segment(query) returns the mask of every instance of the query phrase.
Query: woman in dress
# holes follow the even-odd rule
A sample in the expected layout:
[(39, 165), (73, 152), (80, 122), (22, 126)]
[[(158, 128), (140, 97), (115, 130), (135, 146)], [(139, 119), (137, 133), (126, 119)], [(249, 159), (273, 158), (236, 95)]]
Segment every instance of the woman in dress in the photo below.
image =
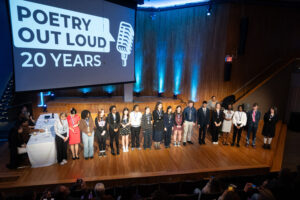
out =
[(67, 118), (68, 123), (69, 127), (69, 144), (71, 149), (72, 155), (72, 160), (79, 159), (79, 157), (78, 152), (80, 140), (80, 133), (79, 124), (80, 118), (77, 114), (77, 112), (75, 108), (72, 108), (70, 112), (70, 114)]
[(156, 149), (160, 149), (160, 143), (162, 140), (162, 136), (164, 129), (164, 123), (163, 118), (164, 114), (163, 107), (161, 102), (157, 102), (156, 107), (155, 105), (155, 110), (153, 112), (153, 121), (154, 119), (153, 126), (153, 134), (154, 148)]
[(183, 128), (183, 121), (182, 108), (181, 106), (177, 106), (174, 115), (174, 144), (175, 148), (176, 146), (180, 146), (180, 144)]
[(174, 114), (172, 112), (172, 107), (170, 106), (167, 107), (167, 111), (164, 115), (164, 140), (165, 148), (170, 148), (171, 138), (172, 133), (174, 126)]
[(105, 153), (106, 147), (106, 142), (107, 128), (107, 124), (104, 109), (100, 109), (96, 118), (95, 117), (95, 121), (96, 129), (95, 134), (97, 138), (99, 147), (99, 157), (106, 156), (106, 151)]
[(81, 113), (81, 119), (79, 125), (80, 130), (82, 133), (82, 137), (84, 149), (84, 157), (86, 160), (90, 158), (91, 159), (93, 159), (94, 151), (94, 126), (94, 122), (91, 115), (90, 111), (86, 110), (83, 110)]
[(144, 134), (144, 144), (143, 146), (145, 151), (147, 148), (151, 149), (151, 138), (153, 130), (153, 127), (152, 116), (150, 108), (148, 106), (145, 108), (145, 112), (142, 117), (141, 123), (141, 127)]
[(212, 118), (212, 143), (214, 144), (218, 144), (218, 137), (219, 133), (223, 120), (224, 116), (222, 115), (224, 115), (221, 109), (221, 105), (220, 103), (216, 103), (215, 110), (213, 111)]
[(129, 139), (129, 135), (131, 131), (130, 130), (129, 114), (129, 110), (128, 108), (124, 108), (121, 121), (120, 135), (122, 136), (122, 140), (123, 152), (128, 152)]
[(276, 107), (271, 107), (267, 113), (265, 113), (264, 118), (264, 124), (262, 134), (264, 137), (264, 141), (263, 148), (266, 149), (271, 149), (271, 143), (272, 139), (275, 135), (276, 124), (278, 120), (277, 111)]
[(57, 151), (57, 160), (60, 165), (63, 165), (67, 163), (67, 143), (69, 136), (69, 129), (67, 119), (67, 114), (65, 113), (60, 113), (59, 117), (60, 118), (56, 120), (54, 124), (55, 135), (55, 139)]
[(228, 140), (228, 136), (231, 131), (232, 124), (232, 120), (234, 113), (232, 104), (229, 104), (227, 108), (228, 109), (223, 111), (224, 115), (224, 118), (222, 127), (222, 131), (223, 141), (222, 140), (223, 145), (228, 145), (227, 140)]

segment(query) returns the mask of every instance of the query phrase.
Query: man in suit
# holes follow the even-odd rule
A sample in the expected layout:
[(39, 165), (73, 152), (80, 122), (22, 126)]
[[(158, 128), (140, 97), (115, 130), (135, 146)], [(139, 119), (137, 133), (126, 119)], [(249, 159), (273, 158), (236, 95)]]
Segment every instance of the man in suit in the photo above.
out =
[(199, 131), (199, 144), (205, 144), (205, 137), (207, 129), (209, 126), (210, 116), (210, 112), (208, 108), (207, 107), (207, 102), (203, 100), (202, 107), (198, 109), (197, 114), (197, 119)]
[(115, 140), (117, 151), (117, 155), (119, 155), (119, 136), (120, 120), (120, 116), (119, 112), (116, 111), (116, 105), (115, 107), (114, 105), (110, 107), (110, 112), (107, 118), (109, 127), (110, 142), (111, 152), (112, 155), (115, 155), (115, 153), (113, 145), (114, 140)]
[(258, 127), (259, 122), (261, 115), (260, 111), (258, 111), (258, 104), (256, 103), (254, 103), (251, 111), (248, 111), (247, 115), (248, 123), (248, 128), (246, 140), (246, 147), (248, 147), (250, 143), (250, 135), (252, 131), (252, 147), (255, 148), (256, 148), (256, 143), (255, 145), (256, 139), (256, 134)]

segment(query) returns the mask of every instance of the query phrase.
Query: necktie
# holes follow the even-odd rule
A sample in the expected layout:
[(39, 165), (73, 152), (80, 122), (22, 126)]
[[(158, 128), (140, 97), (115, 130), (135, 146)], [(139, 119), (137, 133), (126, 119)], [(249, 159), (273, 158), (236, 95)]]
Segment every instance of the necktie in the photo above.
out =
[(252, 116), (253, 122), (255, 122), (255, 118), (256, 112), (254, 110)]

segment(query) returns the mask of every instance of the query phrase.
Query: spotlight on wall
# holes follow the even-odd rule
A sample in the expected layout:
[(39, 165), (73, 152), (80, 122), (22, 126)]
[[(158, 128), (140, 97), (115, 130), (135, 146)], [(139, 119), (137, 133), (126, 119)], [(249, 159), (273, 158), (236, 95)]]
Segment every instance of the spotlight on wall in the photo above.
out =
[(178, 98), (176, 94), (174, 94), (173, 97), (173, 99), (177, 99)]
[(43, 112), (48, 112), (47, 107), (47, 105), (45, 103), (43, 106)]
[(212, 14), (212, 7), (210, 3), (209, 6), (207, 10), (206, 15), (209, 16)]
[(158, 92), (158, 95), (157, 95), (160, 99), (163, 95), (163, 93), (162, 92)]
[(50, 97), (51, 100), (55, 100), (55, 96), (54, 92), (51, 92)]

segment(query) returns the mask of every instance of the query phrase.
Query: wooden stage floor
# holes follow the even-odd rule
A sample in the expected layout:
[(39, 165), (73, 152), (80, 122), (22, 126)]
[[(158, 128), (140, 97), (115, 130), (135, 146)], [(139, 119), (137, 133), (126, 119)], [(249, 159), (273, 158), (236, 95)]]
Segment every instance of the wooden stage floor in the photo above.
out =
[[(206, 140), (206, 145), (199, 145), (197, 142), (198, 132), (195, 128), (192, 140), (195, 144), (178, 147), (172, 145), (170, 149), (153, 150), (136, 150), (125, 153), (121, 152), (119, 156), (113, 156), (110, 154), (109, 141), (107, 141), (108, 156), (99, 158), (96, 153), (94, 159), (90, 160), (84, 160), (81, 152), (81, 159), (73, 161), (70, 157), (67, 164), (63, 166), (57, 164), (52, 166), (40, 168), (27, 168), (16, 170), (9, 170), (4, 167), (8, 160), (9, 154), (6, 143), (0, 147), (1, 160), (0, 169), (0, 189), (17, 187), (48, 186), (54, 184), (66, 184), (74, 182), (78, 178), (83, 178), (88, 182), (92, 183), (101, 181), (110, 186), (114, 186), (124, 184), (132, 184), (162, 182), (168, 182), (206, 178), (212, 175), (217, 176), (244, 175), (269, 173), (271, 171), (278, 171), (281, 167), (282, 158), (285, 140), (286, 126), (280, 122), (277, 125), (276, 136), (273, 141), (272, 150), (264, 150), (262, 147), (262, 137), (261, 132), (262, 126), (261, 123), (257, 135), (257, 149), (244, 147), (246, 131), (242, 133), (241, 148), (220, 145), (212, 145), (209, 134)], [(95, 142), (95, 149), (97, 144)]]

